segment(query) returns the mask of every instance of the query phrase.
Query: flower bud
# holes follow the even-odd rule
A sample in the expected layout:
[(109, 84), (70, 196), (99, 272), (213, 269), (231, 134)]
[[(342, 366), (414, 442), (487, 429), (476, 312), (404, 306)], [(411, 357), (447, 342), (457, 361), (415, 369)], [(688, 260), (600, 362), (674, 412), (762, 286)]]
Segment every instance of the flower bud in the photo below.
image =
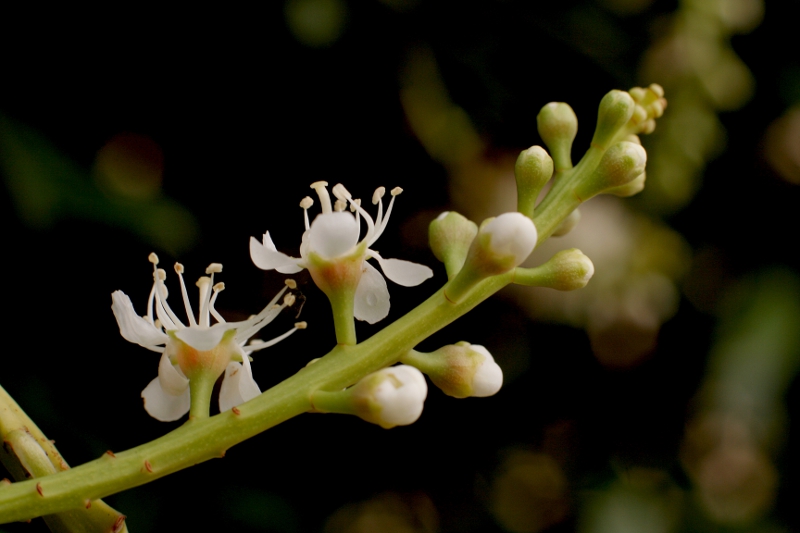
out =
[(316, 411), (356, 415), (365, 420), (387, 429), (400, 425), (408, 425), (416, 421), (421, 414), (427, 393), (427, 384), (423, 375), (418, 369), (407, 365), (398, 365), (380, 370), (366, 376), (350, 388), (337, 392), (317, 391), (312, 394), (312, 405)]
[(544, 149), (539, 146), (533, 146), (521, 152), (516, 162), (515, 170), (518, 198), (518, 211), (532, 218), (536, 201), (541, 190), (553, 175), (553, 161)]
[(574, 192), (582, 202), (597, 194), (606, 192), (610, 189), (626, 185), (641, 175), (645, 170), (647, 156), (643, 147), (632, 142), (623, 141), (616, 144), (606, 151), (597, 168), (589, 178), (575, 186)]
[(455, 211), (441, 213), (429, 226), (429, 241), (431, 249), (437, 259), (444, 263), (449, 278), (454, 277), (462, 267), (466, 259), (471, 244), (478, 232), (478, 226)]
[(386, 429), (401, 425), (408, 425), (416, 421), (421, 414), (427, 394), (427, 384), (423, 375), (418, 369), (407, 365), (401, 365), (383, 369), (365, 377), (352, 388), (352, 396), (355, 408), (355, 414), (367, 421), (377, 424)]
[(545, 105), (537, 116), (537, 125), (540, 136), (552, 154), (556, 170), (561, 171), (572, 167), (571, 156), (571, 147), (577, 133), (578, 124), (576, 115), (568, 104), (560, 102), (552, 102)]
[(592, 145), (604, 150), (613, 140), (618, 133), (629, 121), (632, 118), (636, 105), (630, 94), (624, 91), (616, 90), (612, 90), (603, 97), (599, 107), (597, 124), (592, 141)]
[(593, 275), (594, 267), (590, 259), (579, 250), (574, 248), (559, 252), (544, 264), (534, 268), (518, 269), (515, 276), (515, 283), (532, 286), (552, 288), (557, 290), (568, 291), (585, 287)]
[(530, 254), (536, 245), (538, 237), (535, 226), (531, 219), (517, 212), (502, 214), (495, 218), (487, 220), (481, 227), (475, 244), (481, 248), (481, 255), (487, 262), (486, 267), (493, 273), (501, 273), (509, 270), (521, 264)]
[(412, 351), (403, 358), (403, 362), (415, 366), (427, 374), (434, 384), (446, 394), (455, 398), (478, 397), (486, 397), (496, 394), (502, 386), (503, 380), (503, 375), (502, 371), (486, 348), (479, 345), (472, 345), (463, 341), (453, 345), (446, 346), (432, 353), (423, 353)]

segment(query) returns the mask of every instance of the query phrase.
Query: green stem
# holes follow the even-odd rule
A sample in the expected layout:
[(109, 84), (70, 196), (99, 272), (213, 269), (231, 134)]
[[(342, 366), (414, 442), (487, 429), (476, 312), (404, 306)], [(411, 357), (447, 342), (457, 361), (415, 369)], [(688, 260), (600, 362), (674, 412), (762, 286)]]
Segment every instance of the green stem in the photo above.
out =
[(210, 375), (206, 372), (201, 371), (190, 379), (190, 411), (189, 413), (190, 419), (204, 419), (209, 417), (210, 404), (216, 377)]
[(206, 460), (222, 456), (227, 448), (313, 408), (309, 398), (317, 390), (336, 390), (349, 386), (364, 376), (394, 363), (417, 344), (468, 311), (512, 281), (512, 272), (488, 278), (479, 284), (459, 304), (453, 304), (445, 298), (441, 289), (409, 313), (366, 341), (354, 346), (338, 345), (328, 355), (233, 411), (227, 411), (206, 419), (191, 419), (181, 427), (156, 440), (114, 455), (105, 454), (100, 458), (67, 471), (48, 476), (39, 481), (42, 494), (37, 493), (35, 481), (17, 482), (0, 490), (0, 523), (23, 520), (49, 513), (80, 507), (86, 499), (95, 499), (141, 485)]
[(347, 291), (338, 291), (334, 298), (328, 296), (331, 305), (337, 342), (340, 345), (355, 345), (357, 342), (355, 327), (354, 310), (354, 291), (351, 290)]

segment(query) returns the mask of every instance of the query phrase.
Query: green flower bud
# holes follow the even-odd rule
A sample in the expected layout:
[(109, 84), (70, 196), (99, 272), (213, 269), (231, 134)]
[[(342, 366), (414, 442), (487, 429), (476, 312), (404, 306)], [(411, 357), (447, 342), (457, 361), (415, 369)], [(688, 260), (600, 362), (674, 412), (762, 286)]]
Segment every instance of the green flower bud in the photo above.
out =
[(645, 186), (646, 173), (644, 172), (627, 184), (607, 190), (606, 193), (620, 197), (629, 197), (637, 194), (643, 190)]
[(633, 116), (637, 104), (628, 92), (617, 90), (612, 90), (603, 97), (599, 107), (597, 124), (592, 141), (592, 145), (599, 148), (604, 149), (610, 144), (621, 129), (626, 126)]
[(542, 189), (553, 175), (553, 161), (544, 149), (539, 146), (533, 146), (521, 152), (516, 162), (515, 169), (518, 197), (518, 212), (532, 218), (537, 198)]
[(568, 104), (560, 102), (551, 102), (544, 106), (537, 116), (537, 125), (540, 136), (552, 154), (556, 170), (561, 171), (572, 167), (571, 156), (571, 148), (577, 132), (578, 124), (576, 115)]
[(606, 192), (610, 189), (626, 185), (634, 180), (644, 172), (647, 158), (645, 150), (639, 145), (632, 142), (623, 141), (616, 144), (606, 151), (597, 168), (589, 178), (575, 186), (574, 192), (581, 201), (585, 201), (597, 194)]
[(594, 267), (590, 259), (579, 250), (574, 248), (559, 252), (544, 264), (534, 268), (518, 268), (515, 277), (515, 283), (524, 285), (551, 288), (563, 291), (569, 291), (585, 287), (593, 275)]
[(449, 279), (456, 275), (462, 267), (469, 251), (470, 246), (478, 231), (477, 225), (458, 213), (453, 211), (441, 213), (429, 226), (429, 241), (431, 249), (437, 259), (444, 263)]

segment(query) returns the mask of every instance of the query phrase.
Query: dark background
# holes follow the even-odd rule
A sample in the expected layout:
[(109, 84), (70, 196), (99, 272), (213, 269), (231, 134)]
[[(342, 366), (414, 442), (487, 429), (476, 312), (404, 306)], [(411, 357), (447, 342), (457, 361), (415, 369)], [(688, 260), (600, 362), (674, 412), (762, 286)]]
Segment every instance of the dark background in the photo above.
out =
[[(27, 213), (8, 187), (0, 189), (4, 260), (5, 345), (1, 381), (73, 465), (153, 439), (178, 425), (156, 422), (141, 407), (140, 391), (156, 374), (158, 356), (122, 340), (109, 308), (111, 291), (123, 289), (141, 312), (152, 280), (147, 254), (156, 250), (166, 265), (180, 259), (192, 280), (211, 262), (223, 262), (226, 287), (216, 307), (229, 318), (255, 313), (282, 284), (282, 276), (255, 269), (247, 254), (247, 239), (269, 229), (279, 249), (297, 256), (303, 218), (297, 205), (312, 181), (341, 182), (363, 198), (379, 185), (404, 187), (379, 250), (384, 254), (434, 266), (436, 278), (413, 290), (391, 285), (391, 319), (400, 317), (445, 280), (443, 270), (418, 236), (427, 226), (414, 213), (448, 210), (447, 172), (429, 157), (407, 124), (398, 94), (400, 72), (409, 52), (424, 45), (433, 51), (453, 101), (464, 108), (492, 150), (518, 150), (538, 142), (534, 116), (550, 100), (570, 102), (583, 123), (576, 145), (584, 150), (599, 99), (608, 90), (636, 85), (639, 62), (661, 20), (679, 6), (658, 0), (641, 13), (623, 16), (593, 1), (543, 3), (510, 1), (422, 2), (402, 10), (376, 1), (346, 2), (347, 16), (341, 37), (325, 48), (303, 45), (288, 31), (283, 2), (268, 2), (253, 12), (231, 7), (173, 15), (143, 8), (68, 16), (39, 23), (33, 14), (20, 26), (4, 16), (3, 64), (0, 68), (0, 127), (54, 155), (53, 169), (70, 160), (94, 199), (84, 202), (32, 179), (32, 190), (57, 197), (42, 216)], [(566, 326), (531, 322), (507, 300), (492, 299), (427, 342), (423, 349), (463, 340), (482, 345), (520, 369), (495, 398), (455, 401), (432, 388), (421, 419), (412, 426), (388, 431), (347, 416), (302, 415), (228, 451), (227, 456), (105, 500), (128, 516), (130, 531), (209, 530), (298, 532), (322, 531), (325, 520), (341, 507), (388, 491), (410, 497), (424, 493), (436, 507), (441, 532), (503, 531), (488, 510), (488, 485), (507, 448), (544, 449), (553, 432), (567, 432), (572, 511), (548, 531), (575, 531), (582, 493), (601, 487), (634, 464), (665, 470), (683, 487), (690, 485), (676, 458), (689, 404), (701, 381), (717, 318), (682, 298), (677, 315), (663, 326), (655, 352), (642, 365), (622, 371), (605, 368), (593, 357), (584, 331)], [(693, 203), (665, 218), (696, 249), (712, 247), (722, 253), (726, 280), (778, 264), (799, 267), (794, 252), (798, 188), (779, 179), (761, 157), (763, 132), (793, 101), (791, 74), (800, 66), (793, 51), (795, 23), (782, 3), (771, 3), (759, 28), (731, 42), (757, 80), (755, 95), (743, 108), (719, 115), (728, 132), (726, 151), (708, 165)], [(149, 137), (163, 152), (163, 182), (153, 198), (169, 198), (186, 209), (196, 224), (164, 245), (133, 226), (159, 221), (132, 222), (116, 215), (126, 209), (145, 210), (91, 183), (96, 154), (111, 138), (125, 131)], [(334, 338), (326, 301), (305, 272), (295, 276), (307, 301), (301, 315), (310, 328), (256, 357), (253, 373), (264, 390), (331, 348)], [(798, 464), (781, 460), (780, 499), (770, 519), (796, 529), (800, 518), (785, 501), (796, 482)], [(614, 53), (589, 54), (606, 45), (575, 32), (576, 13), (613, 37)], [(295, 320), (285, 313), (263, 335), (279, 334)], [(39, 531), (45, 526), (35, 523), (2, 526), (7, 531)], [(377, 331), (379, 326), (358, 325), (361, 339)], [(790, 432), (785, 450), (797, 444)]]

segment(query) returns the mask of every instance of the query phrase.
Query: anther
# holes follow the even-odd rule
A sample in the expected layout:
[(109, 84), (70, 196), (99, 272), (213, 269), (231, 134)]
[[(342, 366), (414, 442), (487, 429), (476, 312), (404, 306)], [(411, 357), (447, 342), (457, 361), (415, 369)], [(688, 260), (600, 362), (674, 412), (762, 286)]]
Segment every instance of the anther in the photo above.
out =
[(302, 330), (307, 328), (307, 322), (303, 321), (302, 321), (294, 324), (294, 327), (299, 330)]
[(157, 329), (161, 329), (162, 328), (162, 324), (160, 320), (161, 319), (156, 319), (154, 323), (154, 325)]
[(372, 198), (372, 202), (374, 205), (378, 204), (385, 194), (386, 190), (385, 191), (385, 187), (381, 186), (382, 187), (379, 187), (375, 190)]
[(148, 257), (149, 262), (150, 262), (155, 265), (156, 265), (159, 263), (159, 259), (157, 255), (154, 253), (150, 253)]
[(36, 486), (36, 490), (39, 494), (40, 496), (44, 497), (43, 491), (41, 485), (41, 483), (37, 483)]
[(328, 182), (324, 181), (318, 181), (311, 184), (310, 187), (311, 188), (316, 190), (320, 187), (326, 187), (328, 186)]
[(222, 264), (218, 263), (212, 263), (207, 267), (206, 272), (206, 274), (219, 273), (221, 273), (223, 268)]
[(350, 210), (352, 212), (356, 212), (357, 207), (361, 207), (361, 199), (355, 199), (351, 201)]
[(291, 279), (286, 279), (285, 281), (285, 285), (291, 289), (295, 289), (297, 288), (297, 284), (295, 280)]
[(288, 307), (292, 306), (295, 302), (296, 298), (293, 294), (290, 293), (285, 295), (284, 300), (284, 305)]
[(164, 281), (166, 278), (166, 271), (163, 269), (157, 269), (157, 273), (158, 277), (159, 280)]
[(240, 415), (241, 413), (237, 406), (233, 406), (231, 410), (236, 415)]
[(176, 262), (174, 266), (174, 269), (177, 274), (182, 274), (184, 271), (184, 266), (180, 263)]
[(108, 450), (104, 453), (107, 455), (113, 458), (116, 458), (116, 455), (110, 450)]
[(403, 191), (404, 190), (400, 187), (395, 187), (390, 191), (391, 196), (396, 196), (402, 193)]
[(340, 183), (333, 187), (332, 191), (335, 196), (339, 199), (345, 200), (352, 196), (343, 185)]
[(144, 462), (144, 466), (147, 471), (151, 473), (153, 472), (152, 466), (148, 460), (145, 460)]
[(224, 282), (217, 282), (212, 288), (214, 292), (220, 292), (224, 290), (225, 288), (225, 286)]
[(308, 209), (313, 206), (314, 202), (312, 198), (308, 196), (307, 196), (302, 199), (300, 203), (300, 207), (304, 209)]
[(341, 212), (345, 210), (347, 206), (347, 202), (346, 201), (338, 198), (334, 204), (334, 211), (339, 212)]

